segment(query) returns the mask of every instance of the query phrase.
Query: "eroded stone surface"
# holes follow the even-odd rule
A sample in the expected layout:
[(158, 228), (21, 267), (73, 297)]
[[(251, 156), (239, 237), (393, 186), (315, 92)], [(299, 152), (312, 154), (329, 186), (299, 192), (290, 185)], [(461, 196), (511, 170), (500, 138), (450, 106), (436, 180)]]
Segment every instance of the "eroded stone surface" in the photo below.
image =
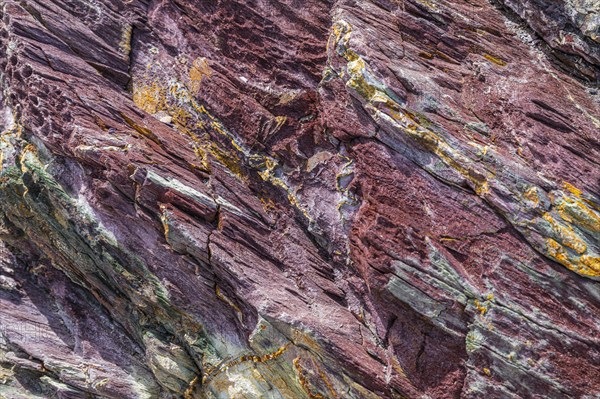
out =
[(2, 255), (0, 282), (0, 394), (7, 397), (210, 398), (592, 398), (600, 395), (599, 279), (600, 275), (600, 132), (598, 14), (595, 2), (481, 1), (292, 1), (74, 0), (6, 1), (2, 5), (0, 76), (2, 86), (0, 195)]

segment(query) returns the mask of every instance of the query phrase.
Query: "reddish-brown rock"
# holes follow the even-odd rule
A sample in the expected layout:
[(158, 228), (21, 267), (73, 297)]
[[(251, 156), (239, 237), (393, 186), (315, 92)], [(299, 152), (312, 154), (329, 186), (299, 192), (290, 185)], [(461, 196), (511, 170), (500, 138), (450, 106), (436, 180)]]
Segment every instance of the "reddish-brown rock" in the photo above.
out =
[(600, 287), (600, 94), (600, 11), (594, 1), (375, 0), (365, 1), (4, 0), (1, 7), (0, 230), (0, 396), (11, 398), (542, 398), (593, 398), (600, 395)]

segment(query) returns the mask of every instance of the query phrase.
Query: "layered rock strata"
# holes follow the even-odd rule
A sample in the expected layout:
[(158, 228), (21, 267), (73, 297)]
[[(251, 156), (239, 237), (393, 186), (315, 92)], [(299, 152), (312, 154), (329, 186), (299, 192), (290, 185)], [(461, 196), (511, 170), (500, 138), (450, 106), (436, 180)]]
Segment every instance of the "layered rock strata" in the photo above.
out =
[(4, 0), (1, 4), (0, 106), (0, 397), (15, 398), (592, 398), (600, 396), (600, 168), (600, 10), (595, 1), (483, 0), (190, 1), (180, 0)]

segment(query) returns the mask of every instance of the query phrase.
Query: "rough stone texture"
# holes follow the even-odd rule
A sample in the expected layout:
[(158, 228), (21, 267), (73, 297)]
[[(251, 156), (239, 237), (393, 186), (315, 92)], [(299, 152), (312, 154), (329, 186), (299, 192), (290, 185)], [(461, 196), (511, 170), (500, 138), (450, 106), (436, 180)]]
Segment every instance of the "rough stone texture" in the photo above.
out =
[(1, 156), (0, 195), (0, 398), (600, 398), (600, 95), (600, 26), (598, 2), (591, 0), (451, 0), (260, 0), (246, 1), (126, 0), (5, 0), (0, 3)]

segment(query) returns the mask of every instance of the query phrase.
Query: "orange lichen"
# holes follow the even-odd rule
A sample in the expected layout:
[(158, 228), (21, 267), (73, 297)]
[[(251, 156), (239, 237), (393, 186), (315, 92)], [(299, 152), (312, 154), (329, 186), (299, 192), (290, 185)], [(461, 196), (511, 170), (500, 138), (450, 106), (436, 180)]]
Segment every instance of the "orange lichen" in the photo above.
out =
[(572, 269), (573, 269), (570, 263), (566, 252), (562, 245), (552, 239), (548, 238), (546, 240), (547, 252), (549, 256), (555, 259), (560, 263)]
[(106, 124), (99, 116), (94, 113), (93, 115), (96, 123), (101, 129), (105, 131), (109, 129), (108, 128)]
[(335, 399), (339, 398), (329, 379), (325, 372), (319, 367), (318, 363), (314, 361), (315, 360), (311, 358), (312, 363), (315, 368), (316, 368), (319, 375), (321, 379), (329, 391), (331, 398)]
[(462, 240), (462, 239), (457, 238), (448, 236), (441, 236), (439, 240), (444, 242), (447, 241), (454, 242), (458, 242)]
[(564, 196), (561, 201), (558, 201), (556, 208), (562, 219), (570, 223), (571, 223), (595, 233), (600, 232), (600, 215), (596, 212), (588, 207), (583, 201), (571, 199)]
[(313, 392), (309, 382), (300, 363), (301, 357), (296, 357), (293, 361), (294, 368), (296, 369), (299, 382), (302, 387), (308, 396), (312, 399), (326, 399), (322, 394)]
[(544, 213), (543, 218), (551, 225), (556, 238), (565, 246), (569, 247), (575, 251), (579, 254), (585, 253), (587, 249), (585, 242), (574, 232), (573, 228), (569, 225), (565, 225), (561, 223), (556, 221), (549, 213)]
[(209, 373), (204, 375), (202, 380), (203, 385), (208, 383), (212, 379), (221, 373), (233, 367), (246, 362), (263, 363), (276, 359), (284, 354), (288, 349), (291, 344), (287, 343), (274, 352), (262, 356), (250, 355), (245, 355), (238, 358), (232, 361), (228, 362)]
[(476, 299), (475, 301), (474, 299), (474, 304), (475, 308), (479, 311), (481, 316), (483, 316), (487, 313), (488, 309), (487, 306), (486, 306), (479, 302), (480, 301)]
[(546, 239), (547, 254), (549, 256), (569, 269), (582, 275), (596, 278), (600, 277), (600, 257), (592, 256), (586, 254), (582, 255), (578, 258), (571, 259), (565, 248), (553, 239)]

